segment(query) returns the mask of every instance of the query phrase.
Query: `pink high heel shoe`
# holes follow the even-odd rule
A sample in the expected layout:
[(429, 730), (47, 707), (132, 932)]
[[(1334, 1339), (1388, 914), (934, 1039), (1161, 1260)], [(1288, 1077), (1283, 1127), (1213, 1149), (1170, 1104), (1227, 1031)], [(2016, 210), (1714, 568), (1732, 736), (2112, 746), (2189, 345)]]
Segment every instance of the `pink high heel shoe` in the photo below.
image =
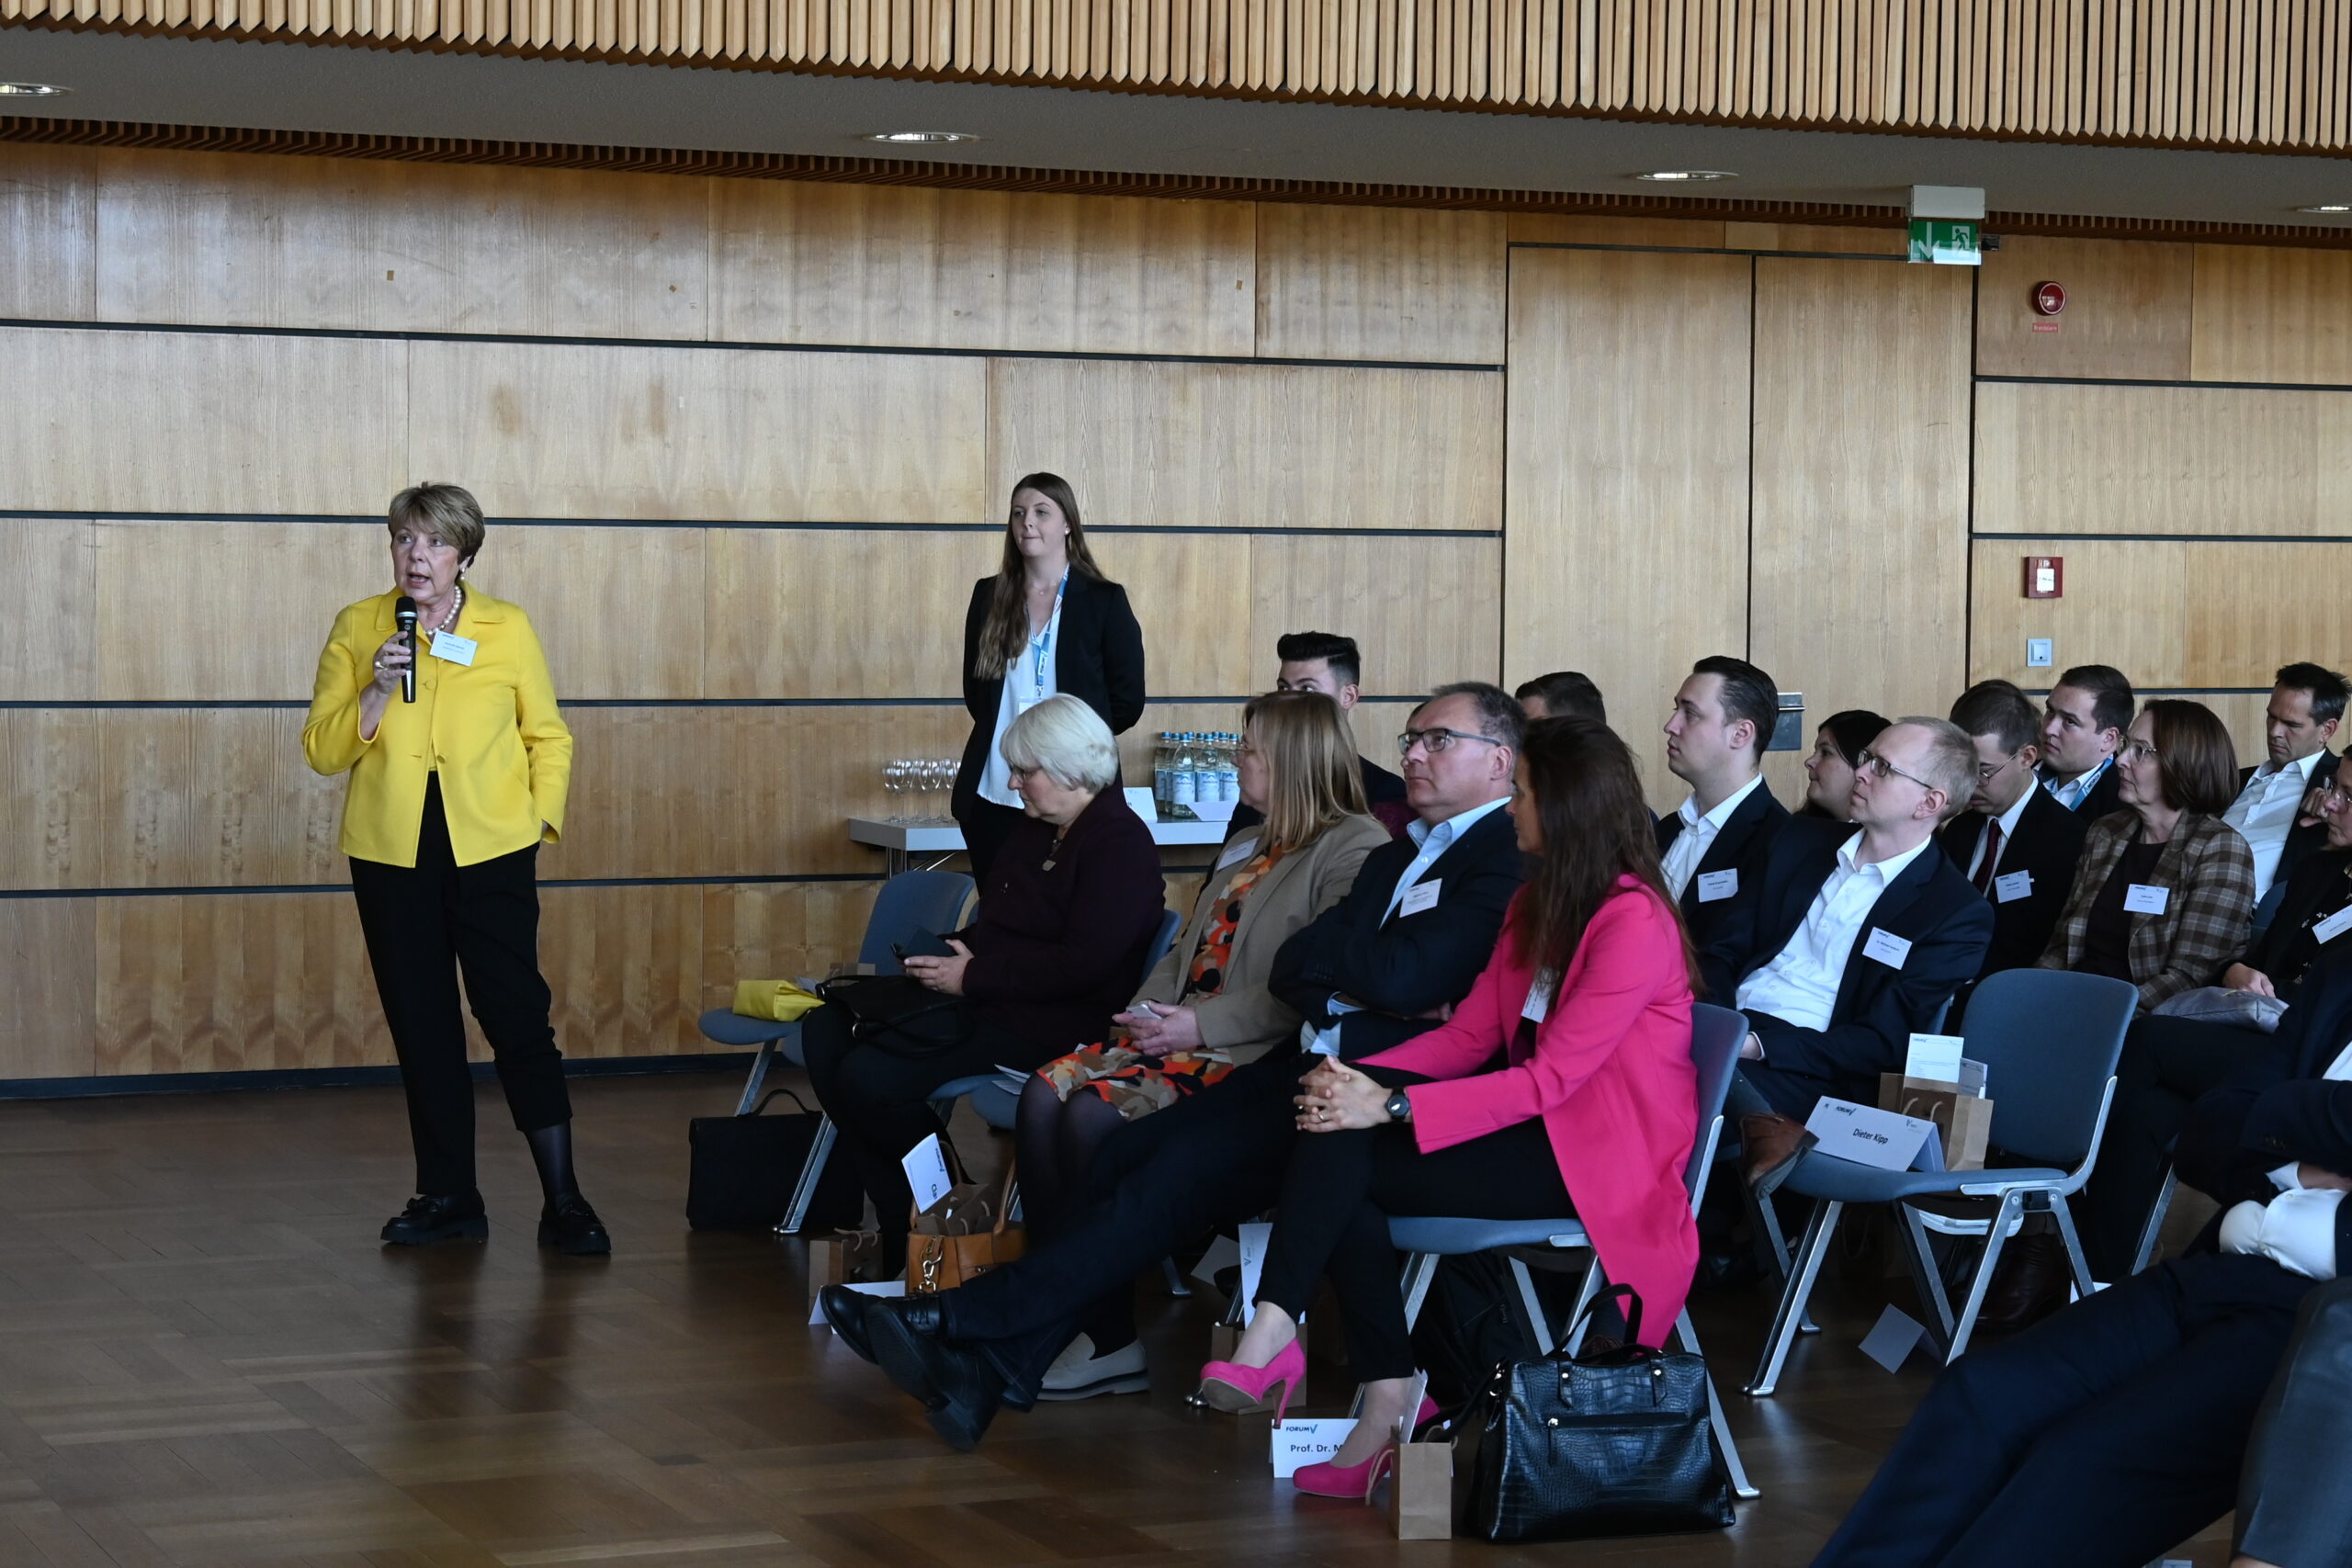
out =
[[(1294, 1472), (1294, 1484), (1298, 1490), (1317, 1495), (1360, 1499), (1369, 1505), (1383, 1478), (1393, 1469), (1396, 1447), (1392, 1441), (1363, 1464), (1343, 1467), (1327, 1461), (1303, 1466)], [(1434, 1401), (1424, 1396), (1412, 1426), (1416, 1435), (1442, 1414)]]
[(1265, 1368), (1251, 1368), (1229, 1361), (1212, 1361), (1203, 1366), (1198, 1398), (1204, 1404), (1227, 1413), (1243, 1413), (1263, 1403), (1279, 1387), (1274, 1421), (1283, 1421), (1292, 1392), (1303, 1382), (1306, 1371), (1305, 1355), (1295, 1339), (1278, 1352)]

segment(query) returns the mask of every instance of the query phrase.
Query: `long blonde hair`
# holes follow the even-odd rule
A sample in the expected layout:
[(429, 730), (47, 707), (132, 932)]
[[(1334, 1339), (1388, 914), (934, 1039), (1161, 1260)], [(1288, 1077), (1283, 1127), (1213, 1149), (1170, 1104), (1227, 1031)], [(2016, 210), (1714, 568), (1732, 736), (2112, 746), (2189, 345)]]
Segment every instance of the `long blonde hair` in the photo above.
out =
[(1252, 699), (1244, 709), (1245, 741), (1265, 760), (1270, 785), (1260, 851), (1289, 851), (1306, 847), (1347, 816), (1368, 813), (1358, 754), (1343, 712), (1331, 697), (1312, 690), (1272, 692)]
[[(973, 675), (983, 680), (1002, 679), (1010, 663), (1018, 659), (1031, 634), (1023, 583), (1024, 565), (1008, 516), (1000, 570), (995, 580), (990, 605), (975, 649)], [(1069, 525), (1065, 555), (1070, 570), (1098, 581), (1107, 581), (1085, 541), (1078, 503), (1069, 483), (1056, 473), (1039, 472), (1023, 476), (1012, 489), (1014, 496), (1023, 490), (1034, 490), (1057, 506)]]

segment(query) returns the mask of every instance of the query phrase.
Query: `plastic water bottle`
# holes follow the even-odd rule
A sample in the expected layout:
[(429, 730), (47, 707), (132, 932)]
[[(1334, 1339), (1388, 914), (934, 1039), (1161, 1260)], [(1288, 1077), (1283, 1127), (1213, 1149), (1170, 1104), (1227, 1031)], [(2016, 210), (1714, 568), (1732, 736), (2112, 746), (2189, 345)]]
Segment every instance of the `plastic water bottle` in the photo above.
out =
[(1218, 758), (1219, 800), (1233, 803), (1238, 803), (1238, 750), (1239, 741), (1238, 736), (1228, 733), (1220, 737)]
[(1172, 796), (1173, 736), (1171, 732), (1159, 732), (1154, 754), (1154, 799), (1158, 817), (1164, 821), (1169, 818), (1169, 808)]
[(1193, 806), (1198, 797), (1199, 761), (1197, 734), (1187, 732), (1179, 736), (1170, 775), (1170, 818), (1177, 820), (1196, 820)]

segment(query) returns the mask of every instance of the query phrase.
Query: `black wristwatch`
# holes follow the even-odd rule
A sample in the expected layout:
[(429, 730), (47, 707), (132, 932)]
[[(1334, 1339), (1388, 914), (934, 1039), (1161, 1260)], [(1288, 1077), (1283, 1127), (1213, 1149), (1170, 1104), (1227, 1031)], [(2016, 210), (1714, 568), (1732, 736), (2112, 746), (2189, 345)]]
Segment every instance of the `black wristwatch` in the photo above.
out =
[(1392, 1120), (1402, 1122), (1410, 1122), (1412, 1112), (1408, 1096), (1404, 1089), (1393, 1090), (1386, 1099), (1384, 1109)]

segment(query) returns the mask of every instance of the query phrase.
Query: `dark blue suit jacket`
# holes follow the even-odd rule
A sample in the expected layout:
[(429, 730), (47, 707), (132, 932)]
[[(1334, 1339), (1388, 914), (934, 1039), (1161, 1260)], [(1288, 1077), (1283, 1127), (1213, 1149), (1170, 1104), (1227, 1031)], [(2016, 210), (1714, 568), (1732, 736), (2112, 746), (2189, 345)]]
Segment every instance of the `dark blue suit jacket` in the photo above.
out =
[[(1725, 870), (1737, 870), (1740, 891), (1746, 891), (1762, 876), (1765, 859), (1781, 826), (1792, 816), (1773, 796), (1768, 785), (1760, 782), (1728, 818), (1706, 851), (1679, 902), (1683, 919), (1694, 948), (1703, 950), (1735, 898), (1701, 902), (1701, 878)], [(1656, 821), (1657, 844), (1662, 858), (1685, 828), (1678, 811), (1669, 813)]]
[(1340, 1015), (1341, 1055), (1358, 1060), (1436, 1027), (1437, 1020), (1414, 1016), (1464, 998), (1493, 956), (1507, 908), (1523, 880), (1524, 867), (1508, 807), (1490, 811), (1425, 869), (1415, 885), (1438, 884), (1436, 902), (1426, 909), (1381, 919), (1398, 880), (1419, 852), (1409, 840), (1396, 840), (1375, 850), (1364, 861), (1348, 895), (1283, 942), (1269, 973), (1269, 989), (1319, 1029), (1331, 1022), (1330, 999), (1342, 994), (1366, 1010)]
[[(1807, 1029), (1759, 1012), (1747, 1015), (1766, 1055), (1763, 1063), (1745, 1063), (1741, 1072), (1781, 1112), (1804, 1120), (1823, 1094), (1876, 1105), (1879, 1073), (1902, 1069), (1911, 1032), (1929, 1031), (1957, 988), (1978, 973), (1994, 929), (1993, 910), (1932, 842), (1880, 895), (1848, 955), (1827, 1029)], [(1859, 829), (1846, 824), (1792, 817), (1779, 828), (1760, 877), (1730, 903), (1699, 961), (1710, 1000), (1734, 1007), (1738, 985), (1786, 948), (1836, 866), (1838, 851)], [(1909, 942), (1900, 968), (1867, 956), (1864, 950), (1876, 929)]]

